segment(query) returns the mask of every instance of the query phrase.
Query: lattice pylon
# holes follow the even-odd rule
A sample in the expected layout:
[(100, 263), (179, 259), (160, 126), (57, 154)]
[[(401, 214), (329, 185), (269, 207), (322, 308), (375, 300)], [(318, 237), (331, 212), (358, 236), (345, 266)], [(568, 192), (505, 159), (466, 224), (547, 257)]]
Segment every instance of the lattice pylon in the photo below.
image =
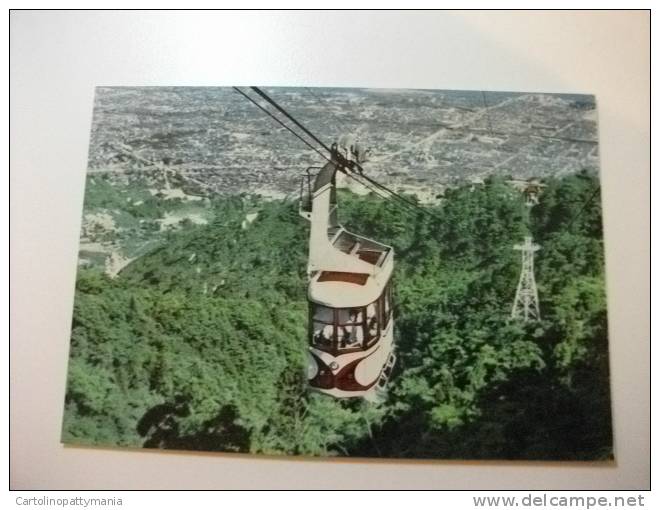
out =
[(540, 315), (538, 293), (534, 273), (534, 253), (540, 249), (538, 245), (533, 243), (531, 237), (525, 237), (524, 243), (515, 245), (513, 249), (521, 251), (522, 257), (522, 267), (511, 314), (511, 319), (521, 319), (525, 322), (532, 320), (540, 320)]

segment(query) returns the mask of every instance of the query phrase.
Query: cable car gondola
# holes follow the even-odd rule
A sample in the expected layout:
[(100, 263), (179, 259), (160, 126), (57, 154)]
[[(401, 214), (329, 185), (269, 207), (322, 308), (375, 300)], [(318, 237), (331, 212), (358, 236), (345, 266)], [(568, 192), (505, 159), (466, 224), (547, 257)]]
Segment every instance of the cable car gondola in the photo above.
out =
[(349, 151), (334, 144), (331, 150), (331, 158), (318, 172), (313, 181), (309, 169), (301, 184), (301, 215), (310, 221), (309, 258), (308, 262), (309, 346), (308, 382), (312, 389), (336, 397), (360, 397), (370, 400), (377, 400), (387, 382), (395, 362), (393, 338), (392, 288), (391, 281), (394, 253), (392, 247), (348, 231), (337, 221), (336, 172), (350, 172), (360, 156), (356, 146)]
[[(301, 183), (301, 199), (300, 214), (310, 222), (308, 273), (309, 329), (309, 360), (307, 377), (311, 388), (337, 398), (361, 397), (371, 401), (379, 401), (395, 364), (391, 281), (394, 253), (392, 247), (350, 232), (338, 223), (335, 173), (339, 171), (356, 180), (378, 195), (409, 211), (429, 213), (414, 203), (362, 173), (362, 165), (369, 151), (363, 151), (354, 136), (344, 135), (331, 148), (326, 145), (260, 88), (254, 86), (249, 89), (259, 97), (253, 97), (238, 87), (234, 89), (306, 145), (329, 162), (323, 167), (309, 167)], [(312, 183), (311, 169), (319, 170)], [(295, 126), (289, 125), (283, 118)]]

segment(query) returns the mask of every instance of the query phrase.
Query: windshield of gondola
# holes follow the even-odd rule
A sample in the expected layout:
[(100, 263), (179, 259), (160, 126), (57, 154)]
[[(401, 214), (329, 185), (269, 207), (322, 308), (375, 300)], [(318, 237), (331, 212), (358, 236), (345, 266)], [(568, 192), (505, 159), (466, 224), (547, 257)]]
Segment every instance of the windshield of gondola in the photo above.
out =
[(312, 321), (313, 325), (313, 343), (320, 348), (323, 349), (331, 348), (334, 340), (334, 309), (320, 305), (314, 305)]
[(346, 308), (337, 310), (338, 329), (337, 333), (338, 349), (352, 349), (361, 347), (364, 339), (364, 309), (360, 307), (358, 308)]
[(379, 319), (379, 308), (383, 310), (385, 317), (389, 310), (389, 306), (386, 302), (386, 293), (378, 300), (364, 307), (341, 308), (337, 309), (315, 304), (312, 309), (312, 344), (321, 349), (332, 349), (347, 350), (372, 345), (378, 337), (380, 328)]

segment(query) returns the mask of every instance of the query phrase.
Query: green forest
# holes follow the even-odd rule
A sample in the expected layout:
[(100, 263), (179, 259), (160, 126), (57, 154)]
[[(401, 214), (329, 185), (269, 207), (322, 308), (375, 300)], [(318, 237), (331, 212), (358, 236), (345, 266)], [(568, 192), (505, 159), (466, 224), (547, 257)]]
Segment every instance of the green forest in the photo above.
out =
[[(565, 459), (588, 460), (613, 458), (602, 225), (598, 178), (585, 173), (546, 181), (538, 206), (526, 207), (523, 195), (500, 178), (490, 178), (482, 185), (466, 184), (447, 190), (437, 205), (424, 205), (431, 214), (412, 213), (374, 196), (339, 190), (340, 221), (349, 229), (395, 247), (394, 308), (397, 361), (384, 402), (376, 404), (357, 399), (335, 399), (306, 388), (307, 339), (306, 267), (308, 228), (295, 200), (266, 200), (247, 195), (209, 197), (206, 207), (207, 225), (183, 220), (180, 228), (169, 230), (111, 279), (99, 263), (81, 267), (77, 278), (62, 440), (66, 443), (294, 455), (458, 459)], [(509, 319), (520, 271), (520, 253), (512, 248), (530, 234), (540, 246), (535, 263), (542, 321), (525, 323)], [(125, 222), (137, 224), (137, 212), (127, 211)], [(112, 189), (106, 187), (103, 200), (112, 201)], [(246, 226), (246, 214), (255, 212), (259, 215)]]

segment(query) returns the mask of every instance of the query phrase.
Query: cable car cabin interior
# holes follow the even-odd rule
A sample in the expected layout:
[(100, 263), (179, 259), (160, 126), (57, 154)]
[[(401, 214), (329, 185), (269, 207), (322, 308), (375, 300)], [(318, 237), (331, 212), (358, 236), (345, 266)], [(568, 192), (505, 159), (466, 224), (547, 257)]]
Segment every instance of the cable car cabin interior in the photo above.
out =
[[(334, 355), (366, 351), (376, 343), (388, 326), (392, 315), (391, 285), (388, 285), (380, 297), (375, 301), (365, 306), (359, 306), (348, 308), (332, 308), (318, 303), (310, 302), (310, 343), (315, 348)], [(322, 275), (319, 281), (336, 281), (347, 282), (352, 279), (357, 280), (357, 284), (364, 284), (366, 275), (357, 275), (350, 273), (331, 273)]]

